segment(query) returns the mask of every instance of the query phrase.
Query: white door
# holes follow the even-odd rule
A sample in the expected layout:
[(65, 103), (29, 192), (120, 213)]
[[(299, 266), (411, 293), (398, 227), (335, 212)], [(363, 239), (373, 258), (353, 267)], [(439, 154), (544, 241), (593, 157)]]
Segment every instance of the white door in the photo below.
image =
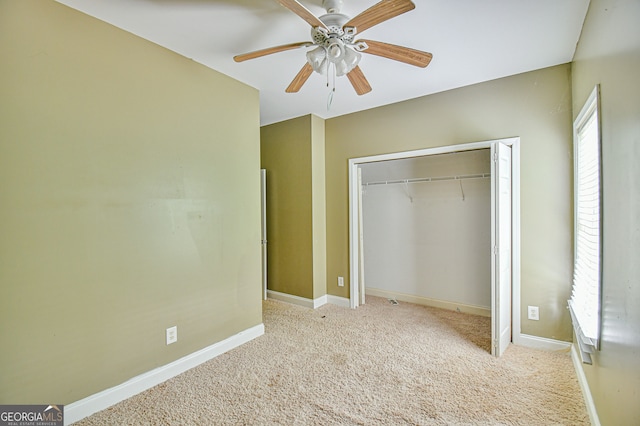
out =
[(267, 233), (266, 210), (266, 169), (260, 169), (261, 185), (261, 238), (262, 260), (262, 287), (263, 299), (267, 300)]
[(491, 213), (492, 231), (492, 355), (501, 356), (508, 346), (512, 339), (511, 314), (512, 282), (512, 232), (511, 169), (511, 147), (501, 143), (495, 143), (491, 145), (492, 165), (492, 209)]

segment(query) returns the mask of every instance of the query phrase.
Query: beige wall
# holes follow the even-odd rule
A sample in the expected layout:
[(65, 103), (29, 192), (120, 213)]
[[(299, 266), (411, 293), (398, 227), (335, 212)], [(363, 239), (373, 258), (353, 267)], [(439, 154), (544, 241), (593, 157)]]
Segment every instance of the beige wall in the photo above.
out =
[[(348, 186), (347, 165), (350, 158), (516, 136), (521, 137), (521, 195), (522, 307), (522, 333), (566, 341), (571, 341), (571, 328), (566, 303), (570, 291), (572, 260), (572, 214), (571, 189), (572, 173), (570, 68), (568, 64), (492, 81), (328, 120), (326, 126), (327, 236), (327, 293), (348, 298), (350, 287), (338, 288), (335, 283), (336, 276), (349, 277), (348, 234)], [(526, 320), (526, 305), (540, 306), (540, 321)]]
[(324, 165), (325, 143), (324, 120), (314, 115), (309, 115), (262, 127), (261, 132), (261, 167), (267, 170), (267, 223), (268, 245), (268, 289), (308, 299), (315, 299), (326, 294), (326, 243), (325, 194), (325, 170)]
[[(0, 403), (40, 403), (50, 401), (67, 404), (120, 383), (261, 323), (259, 165), (259, 106), (257, 91), (192, 61), (52, 1), (0, 1), (0, 295)], [(165, 328), (178, 325), (178, 343), (165, 345)]]
[(312, 182), (312, 147), (311, 116), (307, 116), (261, 127), (261, 167), (267, 170), (267, 191), (268, 289), (275, 291), (311, 299), (313, 298), (313, 273)]
[(640, 33), (640, 1), (592, 0), (573, 63), (573, 104), (575, 117), (596, 84), (600, 84), (601, 101), (602, 164), (603, 182), (603, 302), (601, 351), (594, 356), (594, 366), (583, 366), (601, 423), (605, 425), (640, 425), (640, 276)]

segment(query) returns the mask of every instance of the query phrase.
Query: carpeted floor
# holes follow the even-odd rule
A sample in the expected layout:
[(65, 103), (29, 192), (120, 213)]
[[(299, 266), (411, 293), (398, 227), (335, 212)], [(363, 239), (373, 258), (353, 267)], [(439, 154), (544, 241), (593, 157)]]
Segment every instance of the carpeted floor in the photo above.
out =
[(329, 305), (313, 310), (274, 301), (264, 301), (265, 335), (138, 395), (75, 424), (84, 425), (589, 425), (589, 420), (570, 357), (569, 352), (548, 352), (511, 345), (500, 359), (490, 356), (490, 318), (403, 303), (392, 305), (386, 299), (367, 297), (367, 304), (354, 310)]

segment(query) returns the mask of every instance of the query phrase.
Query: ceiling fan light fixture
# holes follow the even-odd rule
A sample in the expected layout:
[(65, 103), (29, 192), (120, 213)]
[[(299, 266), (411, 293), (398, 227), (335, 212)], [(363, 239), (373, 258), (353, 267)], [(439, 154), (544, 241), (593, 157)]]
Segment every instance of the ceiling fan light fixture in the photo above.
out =
[(337, 44), (332, 44), (328, 49), (329, 54), (331, 62), (339, 62), (342, 58), (344, 55), (343, 48)]
[(343, 61), (335, 64), (335, 68), (336, 76), (339, 77), (345, 75), (349, 72), (346, 63)]
[(345, 75), (352, 71), (359, 63), (361, 58), (361, 54), (350, 47), (345, 46), (344, 51), (344, 56), (343, 60), (339, 62), (339, 67), (336, 63), (336, 75), (339, 76)]
[(345, 45), (339, 38), (334, 38), (329, 41), (327, 46), (326, 46), (329, 57), (329, 59), (332, 63), (336, 63), (343, 60), (345, 53)]
[(361, 58), (361, 54), (350, 46), (344, 44), (341, 40), (336, 38), (331, 40), (328, 44), (315, 48), (307, 53), (307, 59), (314, 71), (325, 76), (327, 72), (329, 64), (333, 64), (335, 69), (336, 76), (342, 76), (347, 74), (357, 66)]
[(323, 75), (327, 74), (328, 64), (333, 64), (336, 72), (336, 76), (342, 76), (347, 74), (359, 64), (362, 55), (352, 47), (344, 44), (340, 39), (334, 39), (326, 46), (319, 46), (307, 53), (307, 60), (315, 72)]
[(326, 73), (327, 65), (327, 51), (324, 46), (320, 46), (306, 53), (308, 63), (310, 64), (314, 71), (323, 75)]

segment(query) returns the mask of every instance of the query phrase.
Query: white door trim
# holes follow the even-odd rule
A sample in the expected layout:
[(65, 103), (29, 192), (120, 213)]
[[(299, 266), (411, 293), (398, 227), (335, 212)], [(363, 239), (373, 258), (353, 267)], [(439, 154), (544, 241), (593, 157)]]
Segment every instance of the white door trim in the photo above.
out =
[(261, 187), (261, 239), (262, 261), (262, 278), (263, 296), (263, 300), (267, 300), (267, 258), (268, 254), (267, 249), (267, 219), (266, 204), (267, 200), (266, 187), (266, 169), (260, 169)]
[(511, 146), (512, 152), (512, 303), (512, 343), (520, 344), (520, 273), (521, 269), (520, 258), (520, 137), (512, 137), (503, 139), (446, 146), (349, 159), (348, 164), (349, 192), (349, 263), (350, 307), (355, 308), (359, 306), (359, 258), (360, 254), (359, 241), (359, 232), (358, 185), (358, 169), (360, 165), (373, 162), (458, 152), (489, 148), (495, 143), (501, 143)]

